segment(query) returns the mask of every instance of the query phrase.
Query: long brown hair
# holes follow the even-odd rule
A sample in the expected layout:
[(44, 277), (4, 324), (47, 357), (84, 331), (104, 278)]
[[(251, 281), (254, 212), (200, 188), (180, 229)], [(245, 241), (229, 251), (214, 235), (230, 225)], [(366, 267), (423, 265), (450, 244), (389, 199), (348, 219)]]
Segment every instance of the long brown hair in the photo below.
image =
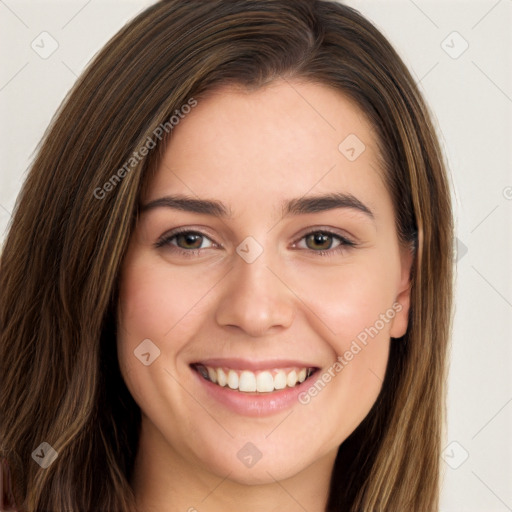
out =
[[(166, 138), (172, 131), (171, 115), (223, 84), (234, 83), (257, 89), (277, 78), (301, 79), (332, 86), (353, 101), (367, 117), (378, 135), (384, 178), (394, 205), (399, 240), (416, 252), (411, 277), (411, 305), (407, 334), (392, 343), (387, 371), (381, 392), (369, 415), (340, 447), (332, 476), (328, 511), (435, 511), (438, 507), (440, 446), (444, 421), (444, 386), (452, 310), (452, 211), (444, 163), (429, 113), (410, 73), (384, 36), (355, 10), (336, 2), (316, 0), (166, 0), (149, 7), (111, 39), (79, 79), (50, 124), (17, 202), (0, 262), (0, 354), (2, 382), (0, 398), (0, 447), (12, 473), (14, 498), (23, 511), (135, 511), (135, 500), (130, 486), (141, 416), (121, 377), (117, 360), (115, 314), (119, 269), (137, 217), (139, 196), (150, 168), (158, 162), (165, 136), (155, 150), (139, 151), (163, 127)], [(45, 441), (59, 454), (45, 470), (35, 463), (31, 454)]]

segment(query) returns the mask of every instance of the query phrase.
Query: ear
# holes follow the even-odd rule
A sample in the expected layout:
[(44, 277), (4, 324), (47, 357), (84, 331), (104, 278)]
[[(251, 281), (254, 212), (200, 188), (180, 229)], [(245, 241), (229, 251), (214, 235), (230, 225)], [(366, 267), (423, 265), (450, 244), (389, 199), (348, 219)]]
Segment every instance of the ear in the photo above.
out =
[(393, 308), (397, 313), (393, 319), (390, 331), (390, 336), (393, 338), (400, 338), (406, 333), (408, 325), (408, 318), (410, 306), (410, 302), (411, 282), (410, 278), (412, 265), (414, 260), (414, 249), (410, 248), (400, 248), (401, 268), (401, 275), (398, 287), (398, 291)]

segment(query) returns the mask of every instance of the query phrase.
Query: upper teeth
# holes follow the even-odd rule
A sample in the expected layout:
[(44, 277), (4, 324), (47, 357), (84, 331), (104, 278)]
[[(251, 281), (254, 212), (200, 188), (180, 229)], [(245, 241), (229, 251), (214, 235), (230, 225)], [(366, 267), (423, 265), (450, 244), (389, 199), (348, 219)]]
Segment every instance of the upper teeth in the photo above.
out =
[(297, 382), (301, 383), (311, 374), (312, 370), (307, 368), (297, 368), (289, 370), (278, 369), (261, 371), (256, 373), (249, 370), (238, 371), (233, 369), (217, 368), (201, 365), (197, 365), (197, 368), (203, 377), (221, 386), (227, 386), (232, 389), (244, 392), (269, 392), (295, 386)]

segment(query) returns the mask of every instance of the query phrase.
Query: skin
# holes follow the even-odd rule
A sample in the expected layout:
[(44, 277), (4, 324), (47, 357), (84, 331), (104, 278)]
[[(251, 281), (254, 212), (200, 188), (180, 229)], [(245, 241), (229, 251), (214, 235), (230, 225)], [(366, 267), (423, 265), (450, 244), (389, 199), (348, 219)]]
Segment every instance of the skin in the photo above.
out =
[[(330, 477), (338, 447), (369, 413), (381, 389), (391, 343), (406, 332), (409, 306), (411, 254), (398, 244), (392, 202), (382, 180), (375, 134), (359, 109), (339, 92), (324, 85), (294, 81), (277, 81), (254, 92), (229, 85), (210, 94), (176, 127), (159, 168), (149, 181), (142, 205), (171, 194), (221, 201), (233, 215), (225, 218), (161, 207), (142, 212), (123, 263), (118, 312), (118, 355), (124, 380), (142, 412), (142, 428), (133, 484), (140, 511), (295, 511), (302, 507), (311, 512), (325, 510)], [(359, 335), (397, 302), (401, 309), (307, 404), (295, 403), (291, 408), (265, 417), (245, 417), (211, 400), (188, 364), (198, 360), (225, 357), (265, 360), (274, 358), (306, 360), (325, 373)], [(282, 217), (281, 202), (295, 198), (308, 197), (335, 192), (350, 193), (372, 210), (375, 219), (352, 207)], [(198, 240), (199, 252), (188, 256), (177, 251), (191, 251), (187, 242), (176, 237), (164, 247), (154, 247), (162, 236), (181, 226), (205, 235)], [(247, 263), (235, 250), (248, 235), (254, 238), (264, 251), (253, 263)], [(150, 339), (160, 350), (159, 357), (146, 367), (133, 354), (143, 339)], [(350, 134), (356, 134), (367, 148), (352, 162), (337, 147)], [(263, 457), (249, 469), (237, 457), (237, 453), (248, 441), (257, 447)], [(305, 235), (328, 229), (357, 243), (357, 247), (341, 246), (335, 236), (322, 244)], [(318, 255), (321, 249), (330, 251), (330, 255)]]

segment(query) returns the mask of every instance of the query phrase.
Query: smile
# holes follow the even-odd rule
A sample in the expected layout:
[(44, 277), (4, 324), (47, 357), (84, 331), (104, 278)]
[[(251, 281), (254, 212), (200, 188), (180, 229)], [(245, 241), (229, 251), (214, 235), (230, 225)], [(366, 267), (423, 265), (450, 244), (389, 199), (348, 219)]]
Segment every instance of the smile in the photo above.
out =
[(293, 388), (302, 383), (310, 377), (315, 372), (316, 368), (312, 367), (296, 367), (272, 369), (260, 371), (254, 371), (246, 369), (233, 369), (225, 367), (213, 367), (197, 363), (191, 366), (196, 371), (206, 380), (221, 387), (227, 387), (232, 390), (244, 393), (270, 393), (288, 388)]

